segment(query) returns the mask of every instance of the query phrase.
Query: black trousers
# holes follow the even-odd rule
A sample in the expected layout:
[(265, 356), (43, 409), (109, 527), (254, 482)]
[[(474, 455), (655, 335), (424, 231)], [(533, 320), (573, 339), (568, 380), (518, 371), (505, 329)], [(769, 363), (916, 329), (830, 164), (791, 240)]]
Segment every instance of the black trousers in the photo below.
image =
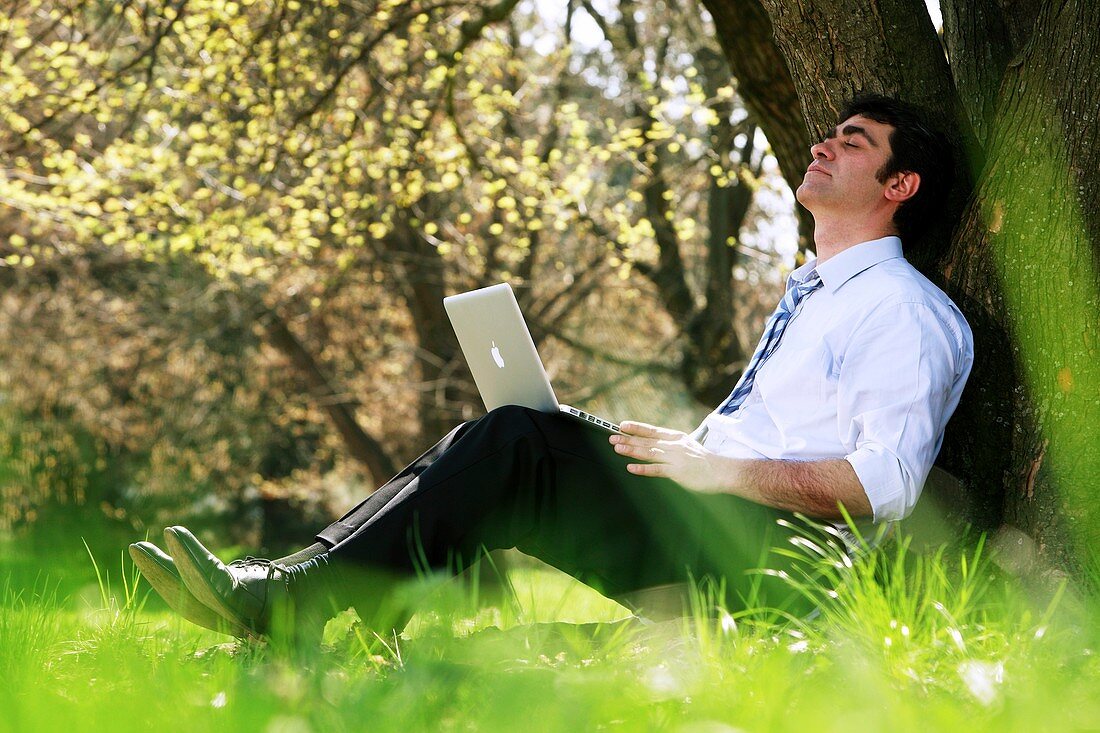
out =
[(788, 514), (728, 495), (706, 495), (684, 489), (671, 480), (637, 476), (626, 471), (627, 460), (614, 452), (606, 432), (571, 417), (506, 406), (460, 426), (318, 536), (329, 548), (329, 561), (343, 565), (367, 567), (398, 575), (430, 570), (461, 571), (486, 550), (514, 547), (564, 571), (606, 595), (617, 598), (652, 587), (706, 578), (724, 582), (726, 608), (740, 608), (751, 586), (763, 581), (769, 604), (783, 605), (791, 600), (788, 587), (751, 571), (782, 559), (768, 554), (768, 548), (782, 542), (787, 531), (775, 522)]

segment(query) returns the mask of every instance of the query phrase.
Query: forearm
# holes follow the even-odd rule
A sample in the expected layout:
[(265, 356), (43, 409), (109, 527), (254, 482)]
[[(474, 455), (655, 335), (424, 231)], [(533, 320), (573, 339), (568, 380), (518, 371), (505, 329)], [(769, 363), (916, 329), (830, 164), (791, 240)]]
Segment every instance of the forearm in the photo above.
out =
[(609, 440), (619, 454), (646, 462), (628, 464), (627, 469), (636, 475), (670, 478), (686, 488), (704, 493), (730, 493), (758, 503), (819, 518), (842, 519), (839, 504), (853, 517), (873, 516), (873, 511), (857, 475), (849, 462), (843, 459), (815, 461), (751, 460), (726, 457), (710, 451), (683, 432), (630, 421), (622, 421), (620, 434), (610, 436)]
[(758, 503), (823, 519), (842, 519), (838, 505), (842, 505), (851, 517), (872, 517), (872, 510), (862, 486), (851, 464), (842, 459), (811, 461), (726, 459), (733, 465), (723, 488), (728, 492)]

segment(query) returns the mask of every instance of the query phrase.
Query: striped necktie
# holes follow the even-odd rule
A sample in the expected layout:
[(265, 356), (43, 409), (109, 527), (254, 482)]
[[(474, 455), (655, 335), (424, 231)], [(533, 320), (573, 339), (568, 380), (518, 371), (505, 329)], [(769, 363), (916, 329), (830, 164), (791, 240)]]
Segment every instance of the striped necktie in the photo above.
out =
[(750, 393), (759, 369), (778, 347), (781, 338), (799, 303), (823, 284), (816, 270), (812, 270), (802, 283), (789, 283), (787, 291), (776, 310), (769, 319), (759, 343), (749, 363), (732, 392), (719, 409), (719, 414), (730, 415), (737, 411)]

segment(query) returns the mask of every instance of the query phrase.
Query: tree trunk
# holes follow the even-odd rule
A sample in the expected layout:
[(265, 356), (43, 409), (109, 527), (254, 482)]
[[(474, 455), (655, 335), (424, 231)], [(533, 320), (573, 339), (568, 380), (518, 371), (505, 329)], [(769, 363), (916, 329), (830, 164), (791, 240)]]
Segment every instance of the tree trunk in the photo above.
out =
[(406, 221), (400, 219), (393, 233), (386, 240), (386, 246), (396, 260), (398, 275), (395, 279), (405, 299), (416, 334), (416, 358), (420, 379), (418, 399), (422, 441), (435, 442), (463, 419), (460, 410), (461, 400), (457, 394), (458, 384), (454, 377), (457, 369), (460, 373), (464, 363), (442, 302), (446, 292), (445, 263), (434, 248)]
[(1007, 63), (1014, 54), (1014, 49), (997, 0), (945, 0), (941, 5), (944, 22), (944, 41), (951, 60), (951, 70), (959, 96), (979, 144), (986, 145), (989, 128), (992, 122), (996, 98)]
[(1079, 541), (1078, 551), (1099, 546), (1100, 514), (1090, 490), (1100, 472), (1100, 372), (1098, 354), (1100, 323), (1098, 268), (1100, 251), (1100, 150), (1095, 142), (1100, 131), (1100, 5), (1084, 0), (1065, 3), (1047, 2), (1029, 22), (1034, 32), (1005, 72), (990, 129), (985, 168), (944, 267), (956, 284), (987, 302), (999, 325), (1012, 334), (1012, 352), (1020, 366), (1013, 393), (1013, 421), (1009, 442), (984, 447), (1006, 451), (1004, 519), (1030, 533), (1055, 559), (1070, 560), (1068, 541)]

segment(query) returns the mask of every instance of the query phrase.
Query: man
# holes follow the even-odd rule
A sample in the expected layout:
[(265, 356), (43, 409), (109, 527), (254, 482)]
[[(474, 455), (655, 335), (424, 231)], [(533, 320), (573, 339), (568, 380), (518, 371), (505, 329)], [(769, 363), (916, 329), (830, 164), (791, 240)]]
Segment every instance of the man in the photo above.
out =
[(817, 258), (794, 271), (753, 358), (729, 398), (692, 433), (628, 421), (612, 436), (563, 416), (509, 406), (461, 426), (318, 536), (315, 545), (276, 561), (248, 559), (225, 566), (181, 526), (164, 531), (170, 556), (149, 543), (135, 543), (130, 551), (143, 573), (172, 606), (197, 623), (241, 635), (270, 634), (282, 609), (303, 612), (327, 598), (329, 611), (352, 604), (379, 623), (404, 618), (389, 600), (393, 579), (423, 570), (461, 570), (486, 549), (517, 547), (622, 600), (654, 586), (712, 579), (729, 607), (763, 603), (784, 607), (792, 594), (755, 570), (783, 559), (766, 557), (767, 549), (791, 532), (781, 520), (796, 512), (828, 521), (849, 515), (882, 523), (906, 517), (917, 500), (973, 362), (973, 341), (965, 319), (949, 299), (903, 259), (901, 239), (917, 240), (925, 224), (940, 214), (953, 169), (949, 146), (911, 106), (884, 97), (867, 95), (850, 103), (826, 138), (810, 148), (812, 159), (796, 196), (814, 216)]

